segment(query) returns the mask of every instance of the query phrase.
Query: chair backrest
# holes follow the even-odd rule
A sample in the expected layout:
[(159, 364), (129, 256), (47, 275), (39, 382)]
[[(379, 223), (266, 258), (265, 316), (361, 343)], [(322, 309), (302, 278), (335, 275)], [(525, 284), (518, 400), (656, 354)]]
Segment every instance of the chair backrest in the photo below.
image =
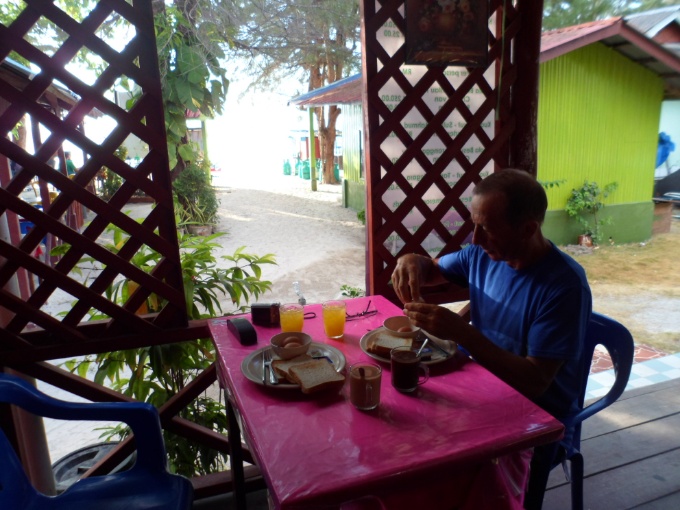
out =
[(191, 506), (193, 491), (188, 479), (167, 473), (167, 460), (157, 411), (152, 405), (140, 402), (110, 403), (74, 403), (57, 400), (42, 393), (26, 381), (11, 375), (0, 373), (0, 401), (18, 406), (38, 416), (64, 420), (119, 421), (129, 425), (134, 435), (137, 452), (136, 462), (129, 470), (114, 474), (80, 480), (58, 497), (48, 497), (36, 491), (26, 476), (22, 466), (10, 443), (0, 429), (0, 508), (45, 509), (66, 509), (97, 508), (103, 510), (110, 508), (133, 510), (137, 508), (152, 509), (183, 509)]
[[(583, 363), (582, 372), (580, 403), (581, 411), (565, 421), (565, 425), (574, 427), (575, 431), (571, 445), (564, 445), (570, 449), (580, 449), (581, 423), (589, 417), (607, 407), (617, 400), (625, 390), (630, 374), (634, 357), (634, 341), (629, 331), (620, 323), (599, 313), (593, 312), (588, 326), (582, 354)], [(602, 345), (608, 352), (611, 358), (615, 373), (615, 379), (614, 383), (607, 393), (600, 399), (584, 408), (586, 389), (594, 352), (597, 345)]]

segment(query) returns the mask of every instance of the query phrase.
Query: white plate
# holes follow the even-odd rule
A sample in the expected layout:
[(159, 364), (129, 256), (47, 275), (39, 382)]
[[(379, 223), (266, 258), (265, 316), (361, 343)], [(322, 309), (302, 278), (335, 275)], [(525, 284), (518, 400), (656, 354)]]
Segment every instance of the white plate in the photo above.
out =
[[(430, 353), (430, 360), (423, 360), (423, 364), (430, 365), (440, 363), (449, 359), (456, 353), (456, 343), (434, 338), (433, 336), (428, 334), (429, 342), (434, 342), (446, 352), (449, 353), (445, 356), (439, 349), (426, 346), (422, 353)], [(360, 346), (363, 352), (374, 359), (386, 363), (390, 364), (390, 359), (376, 354), (369, 351), (368, 347), (381, 336), (393, 336), (382, 326), (365, 334), (360, 341)]]
[[(262, 352), (271, 347), (267, 346), (250, 353), (243, 361), (241, 365), (241, 370), (247, 379), (261, 386), (265, 386), (262, 381), (263, 375)], [(315, 357), (319, 356), (328, 358), (333, 365), (337, 372), (342, 371), (347, 363), (344, 355), (341, 351), (334, 347), (323, 343), (312, 342), (308, 354)], [(281, 382), (276, 385), (272, 385), (267, 381), (266, 387), (278, 389), (299, 389), (299, 385), (285, 382)]]

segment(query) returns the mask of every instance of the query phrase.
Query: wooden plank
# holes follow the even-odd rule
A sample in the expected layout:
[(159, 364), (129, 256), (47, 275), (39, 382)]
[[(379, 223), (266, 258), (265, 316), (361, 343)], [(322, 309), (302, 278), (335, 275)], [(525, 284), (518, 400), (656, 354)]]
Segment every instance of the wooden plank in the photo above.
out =
[(680, 508), (680, 491), (660, 498), (658, 499), (635, 507), (634, 510), (662, 510), (675, 509)]
[[(678, 447), (680, 443), (677, 439), (677, 430), (680, 430), (680, 411), (670, 417), (619, 430), (596, 438), (584, 441), (581, 448), (584, 458), (584, 471), (586, 477), (604, 472), (647, 459), (652, 456), (663, 454)], [(553, 470), (549, 479), (548, 488), (566, 483), (562, 468), (557, 468)]]
[[(647, 508), (643, 505), (668, 497), (670, 501), (677, 502), (680, 489), (680, 446), (668, 452), (589, 477), (584, 480), (584, 508), (603, 510), (626, 510), (636, 508)], [(564, 485), (546, 492), (543, 508), (553, 510), (567, 510), (571, 508), (570, 485)], [(677, 508), (677, 505), (649, 507), (650, 508)]]
[(647, 387), (625, 392), (619, 400), (606, 409), (586, 420), (583, 425), (582, 440), (608, 433), (618, 429), (633, 426), (674, 414), (680, 407), (680, 379), (677, 379)]

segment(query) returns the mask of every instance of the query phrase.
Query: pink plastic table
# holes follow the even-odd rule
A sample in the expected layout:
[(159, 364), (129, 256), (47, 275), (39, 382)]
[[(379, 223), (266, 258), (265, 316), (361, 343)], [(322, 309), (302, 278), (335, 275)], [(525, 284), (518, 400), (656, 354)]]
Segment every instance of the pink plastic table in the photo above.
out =
[[(360, 412), (349, 403), (347, 383), (340, 394), (304, 396), (300, 391), (264, 387), (247, 379), (241, 372), (241, 363), (248, 354), (267, 345), (270, 337), (281, 331), (278, 327), (257, 327), (258, 345), (244, 347), (228, 332), (226, 318), (210, 320), (210, 328), (218, 356), (220, 382), (226, 390), (231, 405), (240, 419), (240, 427), (266, 482), (276, 508), (339, 508), (345, 503), (367, 496), (377, 497), (389, 508), (422, 508), (423, 498), (439, 498), (441, 490), (454, 506), (465, 498), (481, 465), (489, 460), (560, 439), (563, 429), (561, 423), (476, 363), (459, 355), (443, 363), (430, 366), (432, 377), (412, 395), (401, 394), (391, 387), (389, 365), (384, 364), (380, 407), (374, 411)], [(369, 301), (378, 314), (346, 323), (344, 341), (326, 339), (324, 334), (320, 305), (307, 305), (304, 312), (316, 312), (316, 318), (305, 320), (304, 329), (316, 341), (333, 345), (344, 353), (348, 365), (372, 359), (360, 349), (359, 341), (364, 334), (380, 326), (386, 317), (401, 314), (402, 310), (380, 295), (347, 300), (347, 313), (352, 314), (365, 310)]]

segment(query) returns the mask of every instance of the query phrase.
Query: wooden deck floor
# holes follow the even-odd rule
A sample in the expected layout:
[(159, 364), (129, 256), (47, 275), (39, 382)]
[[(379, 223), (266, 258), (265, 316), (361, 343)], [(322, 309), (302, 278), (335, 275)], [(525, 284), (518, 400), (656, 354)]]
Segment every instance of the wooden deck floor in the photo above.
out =
[[(680, 378), (669, 381), (625, 392), (619, 400), (584, 423), (582, 434), (582, 447), (585, 463), (584, 498), (585, 508), (593, 510), (680, 510)], [(558, 467), (552, 472), (543, 506), (544, 510), (570, 510), (570, 486), (566, 482), (562, 469)]]

